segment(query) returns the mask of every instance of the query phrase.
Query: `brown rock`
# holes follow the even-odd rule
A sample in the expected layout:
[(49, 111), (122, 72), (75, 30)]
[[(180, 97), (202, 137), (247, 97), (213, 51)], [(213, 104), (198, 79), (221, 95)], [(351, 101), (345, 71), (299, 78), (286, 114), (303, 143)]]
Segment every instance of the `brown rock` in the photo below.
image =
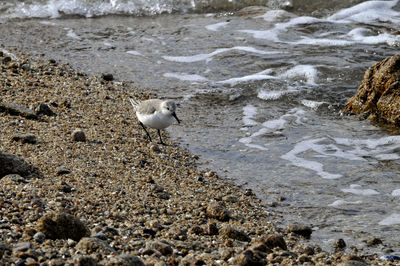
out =
[(117, 253), (107, 242), (97, 238), (87, 237), (83, 237), (74, 248), (78, 251), (77, 252), (90, 255), (90, 254), (95, 253), (99, 253), (103, 255), (117, 254)]
[(81, 220), (76, 217), (69, 214), (63, 213), (58, 213), (52, 212), (42, 217), (38, 222), (37, 228), (39, 232), (43, 232), (47, 238), (52, 239), (67, 239), (69, 238), (78, 241), (83, 237), (89, 236), (90, 232), (88, 228)]
[(2, 258), (5, 252), (13, 250), (10, 248), (12, 247), (7, 244), (2, 242), (0, 242), (0, 259)]
[(13, 115), (17, 115), (25, 117), (31, 119), (36, 119), (38, 118), (35, 112), (25, 107), (11, 104), (5, 103), (1, 103), (0, 101), (0, 112), (4, 112)]
[(172, 247), (168, 244), (163, 242), (157, 241), (153, 241), (151, 242), (147, 242), (146, 244), (146, 248), (151, 249), (157, 250), (158, 251), (163, 255), (168, 255), (173, 253), (173, 251)]
[(227, 238), (233, 239), (241, 241), (250, 242), (251, 240), (251, 238), (245, 233), (232, 227), (228, 225), (221, 229), (221, 234), (225, 236)]
[(211, 218), (214, 218), (221, 221), (228, 221), (230, 218), (230, 214), (229, 212), (223, 204), (223, 203), (215, 201), (212, 201), (208, 206), (206, 210), (206, 215)]
[(354, 114), (364, 114), (371, 119), (376, 120), (377, 119), (400, 126), (400, 55), (395, 55), (395, 56), (382, 60), (371, 67), (366, 71), (362, 82), (357, 91), (356, 95), (349, 99), (344, 109), (346, 112)]
[(74, 256), (71, 262), (71, 265), (84, 266), (96, 266), (98, 265), (97, 261), (93, 258), (87, 255), (78, 255)]
[(23, 143), (36, 144), (37, 142), (37, 137), (35, 135), (31, 134), (15, 134), (12, 138), (13, 141), (19, 141)]
[(312, 233), (312, 229), (310, 227), (302, 225), (292, 224), (287, 226), (287, 231), (288, 233), (292, 233), (303, 236), (304, 237), (308, 239), (309, 239)]
[(105, 265), (108, 266), (143, 266), (145, 265), (141, 259), (139, 257), (128, 254), (123, 254), (111, 258), (105, 262)]
[(283, 237), (284, 236), (278, 235), (270, 234), (272, 235), (268, 235), (263, 242), (268, 248), (272, 249), (276, 247), (278, 247), (284, 250), (288, 249), (285, 241)]
[(344, 240), (342, 239), (337, 239), (333, 245), (335, 249), (341, 250), (345, 248), (346, 246), (346, 244)]
[(249, 250), (246, 250), (233, 258), (229, 260), (230, 265), (250, 266), (266, 265), (266, 261), (265, 260), (261, 258), (256, 258), (258, 257), (254, 256), (253, 252)]

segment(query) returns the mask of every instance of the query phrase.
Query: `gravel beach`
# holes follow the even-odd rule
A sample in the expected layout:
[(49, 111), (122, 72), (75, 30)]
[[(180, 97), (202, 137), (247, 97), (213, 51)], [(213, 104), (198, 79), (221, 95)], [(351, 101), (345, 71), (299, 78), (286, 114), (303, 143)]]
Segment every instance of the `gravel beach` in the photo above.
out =
[[(0, 50), (0, 126), (0, 152), (16, 156), (33, 168), (28, 174), (11, 172), (0, 175), (0, 265), (278, 265), (389, 265), (393, 262), (379, 260), (377, 255), (361, 255), (361, 251), (338, 240), (335, 252), (326, 252), (308, 242), (312, 230), (306, 226), (293, 225), (283, 229), (280, 225), (280, 217), (261, 203), (252, 192), (235, 186), (212, 171), (197, 169), (196, 156), (183, 149), (164, 135), (168, 146), (150, 143), (139, 125), (127, 97), (144, 100), (155, 96), (129, 84), (114, 81), (111, 75), (96, 77), (77, 72), (67, 65), (40, 57), (32, 57), (13, 50), (11, 54)], [(157, 132), (151, 131), (155, 140)]]

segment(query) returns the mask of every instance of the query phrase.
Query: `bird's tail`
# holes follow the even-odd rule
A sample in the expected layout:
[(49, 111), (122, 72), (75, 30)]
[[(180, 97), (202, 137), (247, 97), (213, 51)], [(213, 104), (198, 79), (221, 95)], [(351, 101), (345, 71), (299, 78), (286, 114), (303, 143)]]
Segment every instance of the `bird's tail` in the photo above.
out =
[(132, 98), (129, 98), (129, 100), (132, 105), (134, 109), (135, 111), (137, 107), (140, 102)]

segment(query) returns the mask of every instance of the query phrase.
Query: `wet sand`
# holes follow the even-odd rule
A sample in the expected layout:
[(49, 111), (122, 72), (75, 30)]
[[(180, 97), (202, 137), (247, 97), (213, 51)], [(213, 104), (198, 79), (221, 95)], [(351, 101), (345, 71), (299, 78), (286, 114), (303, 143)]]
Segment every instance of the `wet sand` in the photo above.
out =
[[(155, 96), (130, 84), (106, 80), (102, 77), (88, 76), (53, 60), (38, 58), (12, 51), (16, 58), (6, 53), (1, 54), (0, 82), (1, 102), (34, 109), (41, 104), (46, 104), (55, 115), (41, 114), (35, 119), (0, 112), (0, 151), (16, 155), (40, 170), (41, 177), (20, 177), (11, 175), (0, 178), (0, 207), (2, 215), (0, 226), (0, 264), (39, 265), (74, 265), (89, 261), (93, 264), (116, 265), (222, 265), (308, 264), (331, 265), (348, 262), (344, 265), (376, 265), (388, 263), (379, 261), (376, 255), (361, 255), (356, 246), (343, 251), (340, 247), (334, 252), (324, 252), (300, 234), (307, 235), (311, 228), (285, 229), (280, 226), (281, 218), (257, 199), (252, 191), (235, 186), (212, 171), (198, 169), (195, 156), (168, 139), (168, 133), (163, 136), (169, 146), (164, 146), (149, 142), (134, 116), (128, 98), (147, 99)], [(45, 218), (50, 219), (58, 215), (72, 221), (64, 224), (53, 221), (50, 225), (58, 228), (52, 236), (43, 225)], [(25, 143), (16, 138), (17, 134), (33, 134), (37, 139), (31, 143)], [(76, 237), (67, 225), (71, 223), (78, 227), (86, 228), (80, 236)], [(75, 141), (72, 134), (77, 128), (85, 133), (85, 141)], [(348, 264), (357, 261), (362, 264)]]

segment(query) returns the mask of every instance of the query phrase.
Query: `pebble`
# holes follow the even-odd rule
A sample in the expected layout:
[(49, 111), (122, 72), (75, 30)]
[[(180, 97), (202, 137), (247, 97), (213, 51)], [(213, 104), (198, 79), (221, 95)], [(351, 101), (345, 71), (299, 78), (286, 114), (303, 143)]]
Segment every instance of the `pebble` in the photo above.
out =
[(72, 140), (78, 142), (85, 142), (86, 140), (86, 136), (83, 130), (79, 129), (75, 129), (72, 133)]
[(292, 233), (303, 236), (304, 237), (308, 239), (311, 237), (312, 231), (311, 227), (306, 226), (302, 225), (294, 224), (290, 224), (292, 225), (288, 225), (286, 229), (288, 233)]
[(337, 239), (333, 245), (334, 248), (340, 250), (344, 249), (346, 246), (346, 244), (344, 240), (342, 239)]
[(103, 73), (101, 76), (103, 80), (108, 81), (113, 81), (114, 79), (113, 75), (109, 73)]
[(206, 210), (206, 215), (211, 218), (214, 218), (220, 221), (228, 221), (230, 218), (230, 214), (222, 202), (218, 202), (214, 200), (208, 206)]
[(44, 103), (39, 103), (34, 109), (37, 115), (56, 116), (55, 115), (55, 114), (52, 110), (48, 104)]
[(34, 234), (33, 238), (37, 241), (42, 241), (46, 238), (45, 234), (41, 232), (38, 232)]
[(99, 253), (103, 255), (117, 254), (117, 251), (113, 248), (105, 241), (97, 238), (89, 237), (83, 237), (77, 244), (75, 247), (76, 251), (80, 253), (81, 254), (87, 254), (89, 255), (93, 253)]
[(56, 168), (56, 173), (58, 176), (67, 174), (71, 173), (71, 169), (70, 171), (68, 168), (61, 166)]
[(146, 243), (146, 248), (149, 249), (153, 249), (159, 251), (163, 256), (169, 255), (173, 253), (173, 249), (172, 248), (169, 244), (158, 241), (152, 241)]
[(37, 142), (37, 137), (33, 134), (14, 134), (12, 138), (13, 141), (19, 141), (23, 143), (34, 144), (38, 143)]
[(238, 230), (234, 228), (229, 225), (225, 225), (221, 230), (220, 233), (226, 237), (227, 238), (233, 239), (241, 241), (250, 242), (251, 240), (251, 239), (245, 232)]

